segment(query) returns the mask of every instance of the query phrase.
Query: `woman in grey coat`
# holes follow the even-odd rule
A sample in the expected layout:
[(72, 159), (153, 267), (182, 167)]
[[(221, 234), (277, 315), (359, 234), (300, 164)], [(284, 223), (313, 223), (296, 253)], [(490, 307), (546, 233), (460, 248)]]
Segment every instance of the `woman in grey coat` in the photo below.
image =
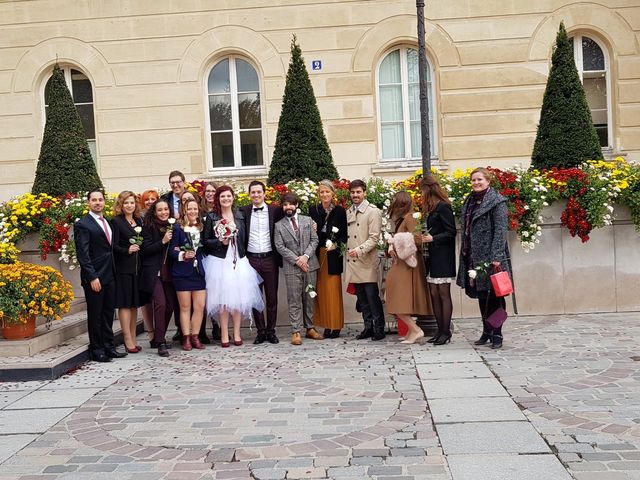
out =
[[(492, 175), (486, 168), (476, 168), (471, 173), (472, 193), (466, 198), (461, 211), (461, 228), (462, 236), (457, 283), (470, 298), (477, 298), (483, 323), (483, 334), (474, 344), (482, 345), (490, 341), (493, 349), (501, 348), (503, 341), (501, 328), (492, 328), (485, 320), (498, 309), (506, 306), (504, 297), (496, 297), (492, 289), (489, 276), (493, 267), (500, 267), (511, 275), (508, 259), (507, 237), (508, 223), (508, 211), (507, 200), (490, 186)], [(482, 265), (491, 265), (485, 274), (479, 273), (473, 279), (468, 272)]]

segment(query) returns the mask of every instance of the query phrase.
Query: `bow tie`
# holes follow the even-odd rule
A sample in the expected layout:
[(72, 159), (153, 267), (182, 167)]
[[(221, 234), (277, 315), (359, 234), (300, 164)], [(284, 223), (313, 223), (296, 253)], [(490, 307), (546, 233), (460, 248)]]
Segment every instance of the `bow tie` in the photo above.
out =
[(262, 207), (254, 207), (253, 210), (255, 212), (259, 211), (263, 211), (264, 207), (265, 206), (260, 206)]

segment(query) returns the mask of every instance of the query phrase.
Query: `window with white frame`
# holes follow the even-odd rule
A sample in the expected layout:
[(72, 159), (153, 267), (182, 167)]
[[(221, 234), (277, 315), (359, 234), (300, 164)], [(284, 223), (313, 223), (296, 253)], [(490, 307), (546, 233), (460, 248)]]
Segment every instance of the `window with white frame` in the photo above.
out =
[(572, 38), (572, 42), (575, 63), (579, 74), (582, 81), (593, 122), (599, 138), (601, 147), (605, 148), (611, 146), (611, 116), (610, 87), (610, 73), (608, 57), (605, 50), (595, 39), (585, 36), (579, 35)]
[(214, 168), (254, 167), (263, 165), (263, 151), (260, 90), (257, 72), (251, 64), (240, 58), (232, 56), (221, 60), (214, 65), (209, 74), (207, 85), (208, 109), (207, 125), (209, 130), (211, 158), (210, 165)]
[[(395, 48), (384, 56), (378, 67), (377, 75), (379, 132), (381, 157), (382, 161), (399, 160), (413, 160), (421, 158), (421, 148), (422, 144), (420, 116), (419, 77), (418, 53), (416, 49), (407, 47)], [(433, 119), (436, 118), (433, 99), (434, 97), (431, 67), (428, 63), (426, 70), (428, 89), (430, 147), (431, 155), (436, 156), (437, 135)]]
[[(85, 74), (71, 66), (60, 66), (65, 78), (65, 82), (71, 94), (75, 106), (83, 126), (92, 157), (95, 163), (97, 157), (95, 123), (92, 86), (90, 79)], [(49, 88), (51, 80), (51, 76), (49, 76), (44, 89), (44, 94), (45, 112), (49, 102)]]

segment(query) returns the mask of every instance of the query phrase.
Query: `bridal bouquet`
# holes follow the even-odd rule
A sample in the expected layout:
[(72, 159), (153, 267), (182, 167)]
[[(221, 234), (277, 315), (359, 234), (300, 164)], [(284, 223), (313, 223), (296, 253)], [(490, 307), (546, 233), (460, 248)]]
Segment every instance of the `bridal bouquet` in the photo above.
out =
[(224, 218), (217, 222), (214, 230), (217, 238), (221, 240), (231, 239), (237, 235), (238, 230), (236, 224)]

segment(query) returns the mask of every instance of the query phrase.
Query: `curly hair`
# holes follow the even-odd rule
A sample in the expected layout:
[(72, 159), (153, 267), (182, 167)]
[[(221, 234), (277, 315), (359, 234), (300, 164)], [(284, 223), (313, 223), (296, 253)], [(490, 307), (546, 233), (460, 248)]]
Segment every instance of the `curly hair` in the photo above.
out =
[(116, 216), (120, 215), (124, 215), (123, 209), (123, 205), (126, 200), (131, 197), (134, 199), (135, 209), (133, 213), (133, 218), (140, 218), (140, 206), (137, 197), (135, 193), (131, 191), (125, 190), (120, 193), (117, 198), (114, 205), (114, 213)]

